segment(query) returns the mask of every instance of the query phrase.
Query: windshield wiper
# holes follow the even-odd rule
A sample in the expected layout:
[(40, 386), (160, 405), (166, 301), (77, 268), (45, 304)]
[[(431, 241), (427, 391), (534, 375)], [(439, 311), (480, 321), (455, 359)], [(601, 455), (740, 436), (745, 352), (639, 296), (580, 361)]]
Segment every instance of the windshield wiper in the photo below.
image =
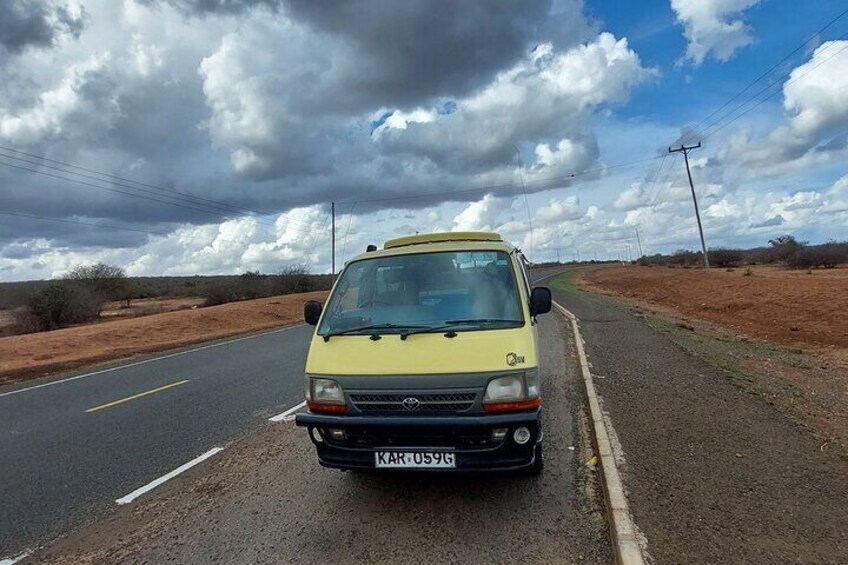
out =
[(372, 324), (350, 328), (329, 332), (322, 336), (325, 342), (329, 341), (330, 337), (342, 335), (347, 335), (362, 331), (377, 330), (384, 330), (395, 329), (399, 330), (410, 329), (416, 329), (429, 328), (429, 326), (404, 324), (384, 323)]
[(520, 321), (508, 319), (469, 319), (465, 320), (451, 320), (447, 321), (442, 325), (421, 327), (400, 333), (401, 340), (405, 340), (408, 336), (423, 333), (433, 333), (447, 330), (446, 337), (455, 337), (456, 333), (453, 331), (461, 328), (465, 330), (476, 327), (482, 324), (510, 324), (519, 325), (524, 323)]
[(523, 321), (519, 320), (511, 319), (483, 318), (479, 318), (477, 319), (467, 319), (451, 320), (445, 321), (445, 325), (488, 324), (500, 323), (509, 324), (523, 324)]

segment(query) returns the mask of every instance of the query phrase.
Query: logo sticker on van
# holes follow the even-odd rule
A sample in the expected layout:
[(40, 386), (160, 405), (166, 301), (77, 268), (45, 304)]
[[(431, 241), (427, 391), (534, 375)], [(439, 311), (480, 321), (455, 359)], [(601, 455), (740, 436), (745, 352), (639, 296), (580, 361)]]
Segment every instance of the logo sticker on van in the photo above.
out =
[(518, 364), (524, 364), (525, 360), (524, 356), (520, 356), (513, 352), (511, 352), (506, 355), (506, 361), (509, 366), (514, 366)]

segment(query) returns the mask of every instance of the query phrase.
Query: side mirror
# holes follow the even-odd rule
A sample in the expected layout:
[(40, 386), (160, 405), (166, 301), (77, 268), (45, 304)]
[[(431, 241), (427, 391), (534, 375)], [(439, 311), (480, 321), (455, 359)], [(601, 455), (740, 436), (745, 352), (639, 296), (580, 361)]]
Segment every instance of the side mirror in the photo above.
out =
[(551, 291), (546, 287), (534, 287), (531, 292), (530, 301), (530, 314), (534, 316), (550, 312), (552, 305), (552, 300)]
[(304, 319), (307, 324), (312, 325), (317, 325), (322, 311), (322, 306), (321, 302), (314, 300), (309, 300), (304, 305)]

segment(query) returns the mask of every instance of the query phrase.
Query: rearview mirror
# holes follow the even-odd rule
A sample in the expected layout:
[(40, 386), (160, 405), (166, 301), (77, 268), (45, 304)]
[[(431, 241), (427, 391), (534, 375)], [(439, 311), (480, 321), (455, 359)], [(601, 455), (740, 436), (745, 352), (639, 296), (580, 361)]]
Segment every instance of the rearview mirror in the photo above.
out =
[(307, 324), (312, 325), (317, 325), (322, 311), (322, 303), (315, 300), (309, 300), (304, 305), (304, 319)]
[(546, 287), (536, 287), (532, 289), (530, 299), (530, 314), (534, 316), (550, 312), (552, 305), (552, 299), (550, 290)]

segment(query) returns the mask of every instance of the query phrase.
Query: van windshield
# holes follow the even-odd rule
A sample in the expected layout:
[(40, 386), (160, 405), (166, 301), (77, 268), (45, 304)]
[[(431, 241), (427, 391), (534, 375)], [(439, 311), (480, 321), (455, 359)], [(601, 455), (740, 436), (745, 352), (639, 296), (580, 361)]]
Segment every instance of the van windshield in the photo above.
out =
[(525, 323), (511, 260), (507, 253), (496, 251), (463, 251), (399, 255), (366, 259), (349, 264), (342, 274), (327, 306), (318, 333), (324, 337), (335, 334), (400, 333), (412, 330), (417, 332), (455, 327), (457, 331), (518, 327)]

